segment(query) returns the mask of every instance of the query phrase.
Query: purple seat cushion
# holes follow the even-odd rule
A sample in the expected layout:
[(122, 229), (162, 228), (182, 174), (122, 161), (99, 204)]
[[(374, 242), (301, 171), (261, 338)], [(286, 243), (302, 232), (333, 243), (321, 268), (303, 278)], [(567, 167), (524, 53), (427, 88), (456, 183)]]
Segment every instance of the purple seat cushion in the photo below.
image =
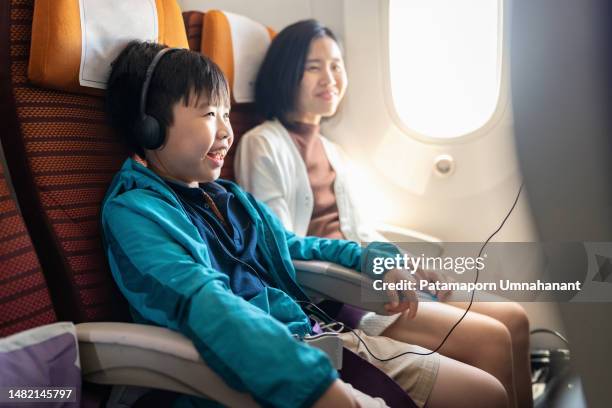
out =
[[(73, 388), (70, 400), (43, 404), (46, 407), (71, 407), (80, 406), (81, 377), (75, 326), (67, 321), (49, 325), (41, 326), (0, 339), (0, 388), (50, 387)], [(30, 407), (41, 407), (41, 402), (20, 402), (16, 405), (23, 408)]]

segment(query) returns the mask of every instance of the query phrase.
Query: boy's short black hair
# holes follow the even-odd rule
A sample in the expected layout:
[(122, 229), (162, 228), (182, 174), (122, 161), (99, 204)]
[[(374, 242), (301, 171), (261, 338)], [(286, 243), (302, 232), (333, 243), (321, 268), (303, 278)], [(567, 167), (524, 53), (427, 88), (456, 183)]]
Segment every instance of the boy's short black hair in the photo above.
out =
[(306, 61), (311, 43), (314, 39), (326, 36), (338, 43), (337, 39), (331, 30), (316, 20), (310, 19), (297, 22), (283, 29), (272, 41), (258, 73), (255, 86), (255, 98), (257, 110), (267, 119), (277, 119), (288, 125), (287, 115), (295, 110), (298, 92), (303, 75)]
[[(161, 58), (154, 71), (148, 91), (145, 113), (154, 117), (167, 129), (173, 122), (173, 108), (180, 100), (187, 106), (195, 97), (197, 102), (201, 97), (206, 97), (212, 105), (230, 104), (229, 89), (226, 79), (217, 65), (205, 56), (185, 49), (171, 52)], [(106, 109), (111, 123), (131, 150), (131, 153), (135, 153), (144, 158), (144, 149), (138, 143), (132, 131), (136, 122), (140, 117), (140, 99), (146, 71), (154, 57), (165, 45), (149, 42), (131, 41), (114, 60), (107, 84), (106, 97)]]

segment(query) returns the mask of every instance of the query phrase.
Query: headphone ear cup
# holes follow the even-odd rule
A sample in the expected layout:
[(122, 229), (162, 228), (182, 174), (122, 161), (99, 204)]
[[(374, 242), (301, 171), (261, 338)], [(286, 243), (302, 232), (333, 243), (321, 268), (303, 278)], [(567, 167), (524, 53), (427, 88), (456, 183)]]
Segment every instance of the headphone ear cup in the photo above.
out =
[(138, 122), (134, 130), (139, 143), (142, 147), (149, 150), (153, 150), (157, 149), (163, 145), (165, 136), (165, 131), (156, 118), (149, 115), (145, 115), (142, 120)]

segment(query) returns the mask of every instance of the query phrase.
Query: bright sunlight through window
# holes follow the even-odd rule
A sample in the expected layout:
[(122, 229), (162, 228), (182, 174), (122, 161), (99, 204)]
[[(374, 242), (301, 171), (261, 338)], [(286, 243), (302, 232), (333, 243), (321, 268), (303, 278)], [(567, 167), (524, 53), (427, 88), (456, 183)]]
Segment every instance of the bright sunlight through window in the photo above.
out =
[(457, 137), (473, 131), (484, 125), (495, 111), (499, 94), (501, 65), (499, 44), (501, 35), (500, 0), (389, 0), (389, 51), (392, 98), (397, 112), (404, 125), (417, 132), (431, 137), (444, 138)]

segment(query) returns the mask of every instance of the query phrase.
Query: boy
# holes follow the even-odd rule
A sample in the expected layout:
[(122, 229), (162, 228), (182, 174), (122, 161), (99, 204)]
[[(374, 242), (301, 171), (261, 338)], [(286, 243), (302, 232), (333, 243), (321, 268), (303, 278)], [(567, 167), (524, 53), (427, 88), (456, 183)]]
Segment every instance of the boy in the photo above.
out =
[[(107, 108), (111, 122), (131, 150), (146, 161), (147, 168), (129, 158), (114, 179), (104, 200), (101, 215), (104, 241), (113, 276), (129, 303), (136, 321), (168, 327), (189, 337), (207, 364), (235, 389), (248, 392), (263, 406), (319, 407), (381, 406), (382, 402), (360, 393), (341, 381), (324, 353), (294, 339), (312, 333), (311, 324), (297, 302), (308, 303), (308, 298), (297, 284), (291, 259), (331, 261), (353, 269), (360, 267), (361, 249), (357, 243), (311, 237), (301, 238), (285, 230), (268, 209), (233, 183), (218, 179), (224, 158), (234, 141), (229, 119), (229, 92), (227, 83), (219, 68), (205, 57), (187, 50), (167, 49), (158, 44), (131, 42), (120, 54), (113, 64), (107, 87)], [(388, 310), (395, 313), (411, 308), (416, 312), (414, 293), (408, 293), (411, 301), (393, 302)], [(434, 378), (438, 360), (421, 358), (429, 362)], [(430, 392), (429, 388), (421, 392), (421, 406)]]

